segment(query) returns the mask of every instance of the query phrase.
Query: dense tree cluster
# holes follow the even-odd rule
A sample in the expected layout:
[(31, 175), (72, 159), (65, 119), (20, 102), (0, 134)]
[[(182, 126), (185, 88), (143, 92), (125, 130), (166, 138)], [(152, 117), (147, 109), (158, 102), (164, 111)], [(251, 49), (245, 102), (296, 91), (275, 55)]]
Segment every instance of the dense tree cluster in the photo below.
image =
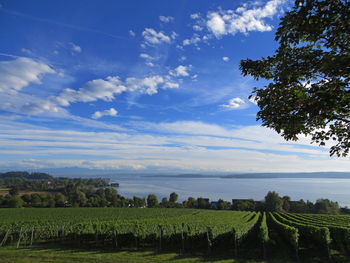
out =
[(350, 145), (350, 13), (350, 0), (296, 0), (294, 7), (281, 20), (275, 39), (279, 42), (279, 46), (274, 55), (257, 60), (246, 59), (241, 61), (241, 70), (244, 75), (249, 75), (256, 79), (266, 79), (268, 83), (267, 87), (255, 89), (253, 95), (260, 109), (256, 117), (262, 121), (262, 125), (273, 129), (282, 135), (286, 140), (296, 140), (300, 134), (310, 135), (315, 143), (323, 145), (329, 140), (333, 141), (330, 151), (331, 155), (345, 156), (349, 153)]
[(0, 173), (0, 186), (4, 188), (10, 188), (15, 187), (19, 190), (34, 191), (50, 191), (65, 188), (69, 183), (89, 185), (95, 187), (107, 187), (109, 184), (106, 179), (98, 178), (74, 178), (58, 177), (54, 177), (48, 174), (44, 173), (13, 172), (8, 172), (4, 173)]

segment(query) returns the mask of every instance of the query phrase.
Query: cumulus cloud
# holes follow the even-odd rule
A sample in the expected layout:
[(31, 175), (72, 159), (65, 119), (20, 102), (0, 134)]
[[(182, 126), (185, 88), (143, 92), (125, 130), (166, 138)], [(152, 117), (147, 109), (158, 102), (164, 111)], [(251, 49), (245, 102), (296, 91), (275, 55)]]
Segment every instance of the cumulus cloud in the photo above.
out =
[(201, 39), (198, 35), (194, 35), (192, 38), (188, 39), (184, 39), (182, 45), (183, 43), (183, 46), (191, 45), (194, 44), (194, 45), (200, 42), (201, 40)]
[(233, 110), (234, 109), (238, 109), (242, 108), (246, 106), (246, 104), (244, 100), (238, 97), (234, 98), (233, 98), (229, 100), (227, 104), (220, 105), (222, 106), (222, 107)]
[(160, 21), (166, 23), (168, 23), (174, 21), (174, 17), (168, 16), (159, 16)]
[(221, 58), (223, 59), (223, 61), (227, 62), (231, 59), (230, 58), (225, 56)]
[(7, 61), (0, 61), (0, 92), (9, 93), (14, 94), (22, 89), (32, 83), (41, 84), (41, 78), (43, 75), (51, 73), (51, 74), (56, 73), (54, 69), (44, 62), (36, 61), (32, 59), (23, 57), (19, 57), (15, 59)]
[(98, 119), (104, 116), (115, 116), (119, 113), (118, 112), (116, 109), (112, 108), (102, 111), (96, 111), (92, 116), (92, 118), (97, 119)]
[(150, 95), (157, 93), (159, 88), (160, 89), (177, 88), (180, 86), (176, 83), (175, 83), (168, 81), (161, 76), (157, 75), (156, 76), (152, 76), (143, 78), (144, 79), (134, 78), (127, 78), (126, 80), (126, 84), (129, 90), (132, 91), (137, 91)]
[(158, 32), (151, 28), (145, 28), (145, 29), (142, 33), (142, 35), (144, 38), (146, 44), (149, 45), (158, 45), (164, 43), (169, 43), (171, 42), (171, 38), (164, 33), (162, 31)]
[(221, 15), (215, 12), (213, 12), (208, 15), (207, 28), (217, 37), (222, 36), (220, 35), (226, 34), (225, 22), (221, 16)]
[(186, 66), (180, 65), (179, 66), (169, 72), (170, 75), (178, 77), (185, 77), (190, 75), (188, 71), (191, 69), (191, 64), (190, 66)]
[(56, 101), (63, 106), (69, 106), (71, 103), (79, 101), (84, 102), (89, 102), (94, 101), (99, 99), (107, 101), (110, 101), (114, 99), (115, 95), (120, 94), (128, 89), (125, 87), (117, 76), (110, 76), (105, 79), (98, 79), (92, 80), (88, 82), (81, 88), (77, 90), (70, 89), (68, 88), (63, 91), (60, 95), (56, 97)]
[[(230, 34), (234, 35), (237, 33), (243, 33), (245, 34), (251, 31), (263, 32), (272, 30), (272, 26), (267, 23), (266, 19), (270, 19), (279, 12), (279, 7), (283, 4), (285, 0), (270, 0), (263, 6), (258, 7), (257, 4), (251, 4), (245, 3), (240, 7), (234, 10), (226, 9), (228, 10), (208, 11), (206, 20), (204, 23), (208, 31), (212, 34), (217, 38), (221, 38), (222, 36)], [(200, 16), (196, 16), (191, 15), (192, 19), (196, 20), (199, 25), (197, 26), (203, 26), (203, 20)]]

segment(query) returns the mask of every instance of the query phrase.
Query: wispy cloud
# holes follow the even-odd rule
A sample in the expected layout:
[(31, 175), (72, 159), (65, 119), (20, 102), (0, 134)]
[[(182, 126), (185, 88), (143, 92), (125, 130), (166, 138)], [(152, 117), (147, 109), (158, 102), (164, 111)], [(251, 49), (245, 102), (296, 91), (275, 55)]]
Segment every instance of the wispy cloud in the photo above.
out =
[(228, 104), (224, 104), (220, 106), (222, 107), (230, 110), (241, 109), (246, 107), (246, 102), (242, 99), (238, 97), (236, 97), (231, 99), (226, 103)]
[(92, 116), (93, 119), (98, 119), (104, 116), (115, 116), (119, 113), (118, 112), (116, 109), (112, 108), (110, 108), (110, 109), (102, 111), (96, 111)]
[(160, 21), (166, 23), (168, 23), (174, 21), (174, 17), (170, 16), (159, 16)]
[(50, 24), (75, 30), (79, 31), (92, 33), (101, 35), (117, 39), (128, 40), (130, 40), (128, 38), (123, 36), (117, 35), (102, 31), (90, 28), (77, 25), (69, 24), (58, 21), (53, 20), (30, 15), (20, 12), (1, 7), (0, 12), (4, 12), (14, 16), (21, 17), (23, 18), (41, 22)]
[[(305, 138), (295, 144), (286, 144), (282, 138), (271, 130), (258, 126), (254, 126), (227, 128), (214, 124), (188, 121), (164, 123), (147, 123), (137, 122), (133, 124), (134, 130), (139, 132), (120, 132), (98, 131), (92, 132), (68, 130), (57, 130), (36, 126), (24, 126), (16, 121), (6, 120), (1, 121), (0, 137), (2, 147), (0, 155), (16, 154), (18, 161), (14, 163), (0, 162), (0, 169), (9, 165), (28, 165), (33, 168), (74, 166), (78, 167), (108, 169), (122, 169), (126, 167), (130, 169), (145, 169), (155, 167), (169, 170), (181, 167), (188, 170), (203, 171), (246, 171), (247, 169), (257, 171), (321, 171), (332, 164), (336, 171), (344, 171), (349, 168), (348, 161), (340, 159), (329, 159), (327, 149), (323, 151), (320, 147), (309, 147), (309, 139)], [(44, 160), (49, 153), (52, 160)], [(70, 156), (70, 160), (61, 158), (61, 156)], [(105, 160), (99, 160), (102, 155)], [(153, 134), (155, 130), (159, 134)]]

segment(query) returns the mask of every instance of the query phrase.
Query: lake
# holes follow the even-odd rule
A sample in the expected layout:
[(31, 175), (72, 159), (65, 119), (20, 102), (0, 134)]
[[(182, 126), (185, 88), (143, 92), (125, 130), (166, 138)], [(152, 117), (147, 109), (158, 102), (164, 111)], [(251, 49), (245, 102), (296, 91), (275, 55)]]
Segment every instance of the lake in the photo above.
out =
[(176, 192), (179, 196), (179, 200), (182, 201), (186, 199), (190, 196), (195, 197), (206, 197), (213, 201), (215, 201), (221, 198), (228, 201), (232, 199), (248, 199), (263, 200), (268, 191), (276, 191), (282, 196), (286, 195), (290, 196), (292, 200), (297, 200), (304, 199), (304, 201), (309, 200), (313, 202), (320, 198), (327, 198), (333, 201), (337, 201), (341, 206), (350, 206), (350, 179), (335, 179), (313, 178), (296, 178), (242, 179), (204, 178), (152, 177), (138, 176), (119, 176), (111, 178), (113, 182), (118, 182), (121, 186), (117, 189), (121, 195), (129, 198), (134, 196), (145, 197), (151, 193), (157, 195), (160, 200), (163, 197), (168, 197), (171, 192)]

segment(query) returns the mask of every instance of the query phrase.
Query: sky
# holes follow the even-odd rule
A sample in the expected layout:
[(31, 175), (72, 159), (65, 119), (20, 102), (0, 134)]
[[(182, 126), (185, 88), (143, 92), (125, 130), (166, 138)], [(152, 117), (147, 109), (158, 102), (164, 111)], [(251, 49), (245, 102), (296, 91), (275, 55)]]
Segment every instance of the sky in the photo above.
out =
[(268, 83), (241, 76), (239, 68), (240, 59), (256, 59), (273, 54), (278, 45), (273, 38), (281, 17), (291, 6), (291, 0), (265, 0), (259, 1), (219, 0), (184, 1), (140, 0), (119, 1), (105, 0), (50, 1), (0, 0), (0, 170), (28, 170), (71, 167), (94, 169), (148, 172), (293, 172), (330, 171), (350, 171), (349, 158), (329, 157), (329, 146), (321, 147), (311, 143), (309, 138), (300, 135), (299, 141), (286, 141), (273, 131), (264, 127), (255, 119), (258, 108), (254, 100), (248, 98), (255, 86), (261, 88)]

